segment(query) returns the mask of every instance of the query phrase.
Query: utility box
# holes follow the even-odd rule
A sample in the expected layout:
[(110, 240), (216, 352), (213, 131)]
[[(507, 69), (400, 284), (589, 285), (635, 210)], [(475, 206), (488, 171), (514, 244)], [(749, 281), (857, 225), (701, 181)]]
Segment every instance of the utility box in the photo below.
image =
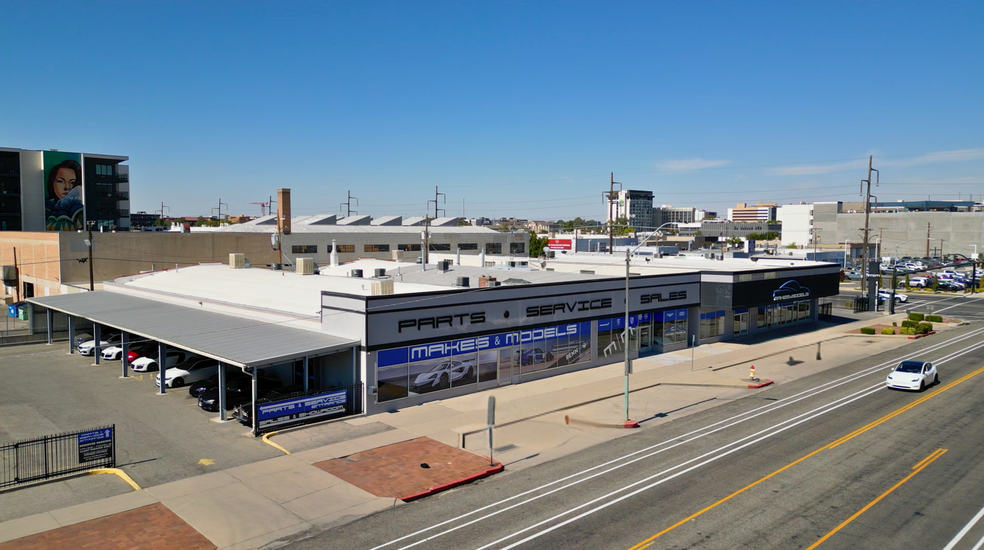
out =
[(314, 274), (314, 258), (296, 258), (296, 273), (303, 275), (310, 275)]

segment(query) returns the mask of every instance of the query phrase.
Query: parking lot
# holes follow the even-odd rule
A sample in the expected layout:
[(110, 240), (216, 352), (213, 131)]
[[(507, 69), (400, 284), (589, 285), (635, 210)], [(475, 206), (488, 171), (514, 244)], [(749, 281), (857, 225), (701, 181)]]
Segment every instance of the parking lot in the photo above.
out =
[[(121, 361), (105, 361), (94, 367), (92, 357), (69, 355), (67, 342), (57, 342), (53, 345), (35, 344), (0, 348), (0, 441), (9, 442), (68, 431), (110, 424), (116, 424), (117, 462), (140, 486), (146, 487), (282, 455), (279, 451), (249, 434), (248, 428), (235, 421), (220, 423), (211, 421), (219, 415), (201, 410), (185, 388), (175, 388), (160, 396), (152, 373), (121, 378)], [(68, 481), (1, 493), (0, 521), (132, 491), (130, 487), (114, 476), (89, 476)]]

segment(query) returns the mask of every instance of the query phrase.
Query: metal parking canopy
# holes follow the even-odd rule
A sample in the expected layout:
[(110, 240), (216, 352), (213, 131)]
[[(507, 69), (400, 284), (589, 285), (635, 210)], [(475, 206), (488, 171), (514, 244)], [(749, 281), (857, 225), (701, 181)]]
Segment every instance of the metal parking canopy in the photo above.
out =
[(73, 316), (82, 317), (97, 323), (193, 352), (238, 367), (262, 367), (303, 357), (326, 354), (359, 345), (359, 341), (346, 339), (312, 331), (290, 327), (283, 324), (236, 317), (114, 292), (97, 291), (63, 295), (28, 298), (28, 302)]

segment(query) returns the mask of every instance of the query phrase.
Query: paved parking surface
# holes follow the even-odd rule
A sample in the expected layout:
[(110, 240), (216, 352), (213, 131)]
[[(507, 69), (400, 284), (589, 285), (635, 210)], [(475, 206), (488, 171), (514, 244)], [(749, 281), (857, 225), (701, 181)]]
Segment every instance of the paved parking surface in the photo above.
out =
[[(185, 388), (176, 388), (163, 396), (158, 395), (153, 373), (122, 379), (120, 361), (106, 362), (93, 367), (91, 357), (67, 354), (67, 343), (35, 344), (0, 348), (0, 443), (108, 424), (116, 424), (118, 464), (143, 488), (278, 456), (280, 452), (248, 434), (249, 430), (237, 422), (218, 423), (210, 421), (218, 415), (201, 410)], [(60, 482), (0, 493), (0, 521), (16, 518), (131, 491), (130, 487), (114, 476), (87, 476)]]

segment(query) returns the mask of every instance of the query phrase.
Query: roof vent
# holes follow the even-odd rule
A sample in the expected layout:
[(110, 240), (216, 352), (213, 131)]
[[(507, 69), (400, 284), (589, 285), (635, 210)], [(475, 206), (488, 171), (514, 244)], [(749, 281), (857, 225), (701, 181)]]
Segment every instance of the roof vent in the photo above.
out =
[(459, 276), (456, 280), (456, 286), (461, 287), (469, 287), (469, 277)]
[(362, 278), (363, 276), (363, 270), (361, 269), (353, 269), (350, 276), (354, 278)]
[(374, 277), (377, 278), (381, 278), (386, 276), (386, 269), (384, 268), (375, 268), (374, 273)]
[(245, 255), (242, 253), (229, 253), (229, 264), (232, 269), (245, 269)]
[(391, 279), (385, 279), (383, 280), (373, 280), (371, 283), (371, 291), (372, 295), (390, 295), (394, 294), (394, 281)]
[(296, 258), (296, 273), (303, 275), (310, 275), (314, 274), (314, 258)]

